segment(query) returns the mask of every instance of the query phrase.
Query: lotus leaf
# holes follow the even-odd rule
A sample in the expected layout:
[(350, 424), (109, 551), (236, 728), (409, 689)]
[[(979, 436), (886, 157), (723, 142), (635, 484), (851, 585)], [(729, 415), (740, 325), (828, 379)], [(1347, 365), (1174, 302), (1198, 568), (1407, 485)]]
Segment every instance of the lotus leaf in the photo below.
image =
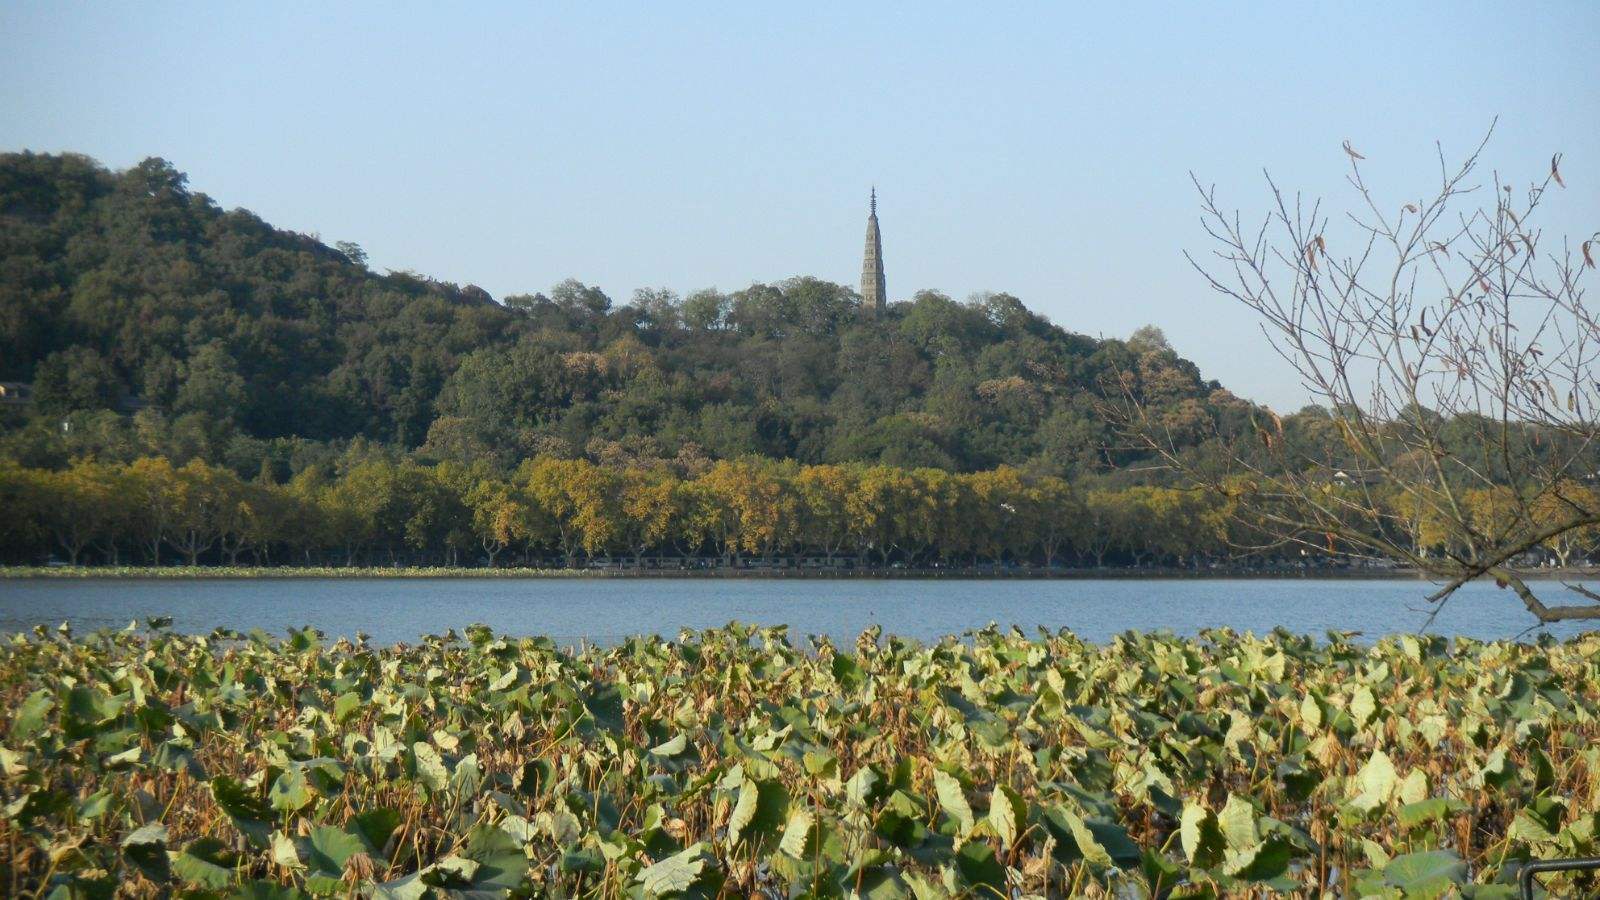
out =
[[(1027, 636), (995, 627), (925, 645), (871, 630), (847, 649), (821, 638), (793, 647), (784, 629), (733, 626), (577, 650), (475, 627), (404, 646), (372, 647), (297, 628), (288, 637), (179, 634), (166, 629), (18, 636), (0, 646), (0, 683), (12, 705), (0, 754), (0, 790), (19, 893), (239, 896), (791, 896), (932, 897), (987, 896), (1506, 895), (1520, 859), (1599, 854), (1600, 634), (1528, 643), (1242, 634), (1219, 628), (1192, 637), (1128, 632), (1096, 646), (1063, 632)], [(1549, 875), (1551, 892), (1580, 893), (1572, 876)]]

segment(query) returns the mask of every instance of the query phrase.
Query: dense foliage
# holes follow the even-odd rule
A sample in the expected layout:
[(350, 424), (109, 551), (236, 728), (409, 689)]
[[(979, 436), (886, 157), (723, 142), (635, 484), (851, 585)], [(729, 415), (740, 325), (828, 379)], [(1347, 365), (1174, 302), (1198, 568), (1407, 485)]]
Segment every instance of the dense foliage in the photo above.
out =
[[(13, 711), (0, 755), (7, 827), (0, 877), (14, 895), (66, 888), (81, 896), (164, 894), (180, 887), (211, 896), (249, 885), (248, 896), (351, 895), (714, 896), (1205, 896), (1329, 890), (1341, 895), (1507, 897), (1520, 860), (1596, 853), (1600, 810), (1600, 635), (1528, 644), (1404, 637), (1365, 648), (1335, 634), (1326, 643), (1278, 632), (1264, 639), (1216, 630), (1193, 640), (1130, 633), (1096, 647), (1064, 633), (1031, 639), (992, 631), (927, 647), (868, 632), (851, 652), (816, 638), (809, 652), (791, 648), (782, 629), (726, 628), (666, 641), (642, 638), (573, 655), (541, 639), (500, 637), (480, 628), (384, 650), (296, 630), (286, 639), (137, 632), (11, 636), (0, 656), (0, 693)], [(1554, 877), (1550, 887), (1581, 894), (1595, 885)]]
[[(486, 463), (423, 465), (410, 458), (353, 457), (334, 469), (309, 468), (284, 484), (241, 477), (197, 459), (179, 467), (162, 458), (140, 458), (126, 465), (80, 460), (62, 470), (27, 469), (0, 460), (0, 563), (40, 563), (51, 557), (77, 564), (413, 565), (573, 567), (600, 558), (617, 565), (679, 565), (719, 559), (723, 565), (805, 561), (806, 565), (949, 567), (979, 564), (1191, 566), (1226, 560), (1268, 531), (1242, 493), (1066, 480), (1008, 467), (968, 474), (859, 464), (805, 466), (756, 458), (659, 464), (536, 457), (503, 475)], [(1508, 489), (1462, 489), (1458, 501), (1477, 533), (1548, 533), (1576, 499), (1596, 497), (1590, 485), (1564, 482), (1561, 494), (1514, 503)], [(1356, 527), (1389, 529), (1419, 555), (1457, 553), (1457, 533), (1440, 522), (1440, 511), (1412, 502), (1403, 492), (1336, 484), (1326, 486), (1330, 503), (1356, 490), (1379, 497), (1383, 521), (1351, 520)], [(1560, 531), (1544, 540), (1537, 560), (1567, 566), (1587, 563), (1600, 537), (1592, 527)], [(1267, 547), (1249, 561), (1262, 564), (1299, 558), (1298, 544)]]
[(224, 464), (249, 478), (266, 466), (283, 476), (360, 438), (441, 460), (488, 459), (507, 470), (527, 456), (625, 453), (640, 457), (759, 455), (808, 463), (863, 462), (975, 472), (1008, 463), (1068, 477), (1121, 459), (1094, 404), (1109, 382), (1152, 404), (1178, 441), (1191, 444), (1244, 407), (1147, 330), (1129, 341), (1095, 340), (1057, 328), (1004, 293), (959, 303), (930, 290), (891, 307), (883, 319), (862, 319), (854, 291), (809, 277), (732, 292), (641, 290), (625, 305), (578, 281), (496, 303), (482, 289), (367, 269), (360, 248), (274, 229), (246, 210), (224, 211), (160, 158), (114, 174), (79, 155), (0, 154), (0, 379), (33, 383), (33, 405), (0, 417), (0, 454), (36, 466), (59, 467), (78, 455), (125, 462), (143, 454)]
[(1153, 486), (1082, 490), (1055, 476), (1037, 476), (1009, 467), (969, 474), (857, 464), (808, 466), (753, 458), (676, 468), (594, 464), (584, 459), (538, 457), (503, 478), (488, 466), (367, 459), (330, 476), (311, 468), (286, 484), (244, 479), (198, 460), (176, 467), (163, 458), (142, 458), (126, 466), (81, 460), (61, 471), (25, 469), (0, 461), (0, 500), (11, 513), (0, 527), (0, 561), (38, 562), (53, 554), (68, 563), (328, 563), (535, 564), (570, 567), (595, 557), (713, 559), (736, 565), (748, 559), (805, 558), (826, 564), (941, 566), (1008, 561), (1051, 566), (1071, 561), (1188, 564), (1225, 553), (1230, 509), (1222, 496)]

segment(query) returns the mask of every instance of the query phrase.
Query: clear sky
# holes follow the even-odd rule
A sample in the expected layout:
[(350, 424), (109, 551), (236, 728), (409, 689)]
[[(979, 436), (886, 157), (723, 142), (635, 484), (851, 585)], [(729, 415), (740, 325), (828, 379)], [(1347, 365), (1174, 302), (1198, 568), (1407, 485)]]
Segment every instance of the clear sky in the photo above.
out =
[(0, 4), (0, 150), (81, 151), (119, 169), (152, 154), (168, 158), (225, 207), (247, 206), (278, 226), (361, 243), (375, 265), (482, 285), (498, 298), (577, 276), (623, 301), (639, 286), (738, 288), (802, 273), (857, 284), (869, 185), (878, 185), (890, 297), (934, 287), (959, 298), (978, 290), (1009, 291), (1070, 330), (1116, 337), (1153, 322), (1209, 375), (1251, 398), (1294, 408), (1305, 395), (1269, 354), (1247, 313), (1208, 293), (1181, 255), (1206, 246), (1187, 172), (1195, 171), (1235, 207), (1264, 210), (1263, 166), (1285, 183), (1346, 204), (1344, 139), (1368, 156), (1371, 176), (1399, 205), (1437, 183), (1434, 141), (1463, 150), (1501, 117), (1486, 162), (1522, 183), (1542, 175), (1558, 150), (1569, 186), (1545, 218), (1546, 231), (1583, 238), (1600, 228), (1600, 2), (1535, 3), (827, 4), (472, 4), (5, 3)]

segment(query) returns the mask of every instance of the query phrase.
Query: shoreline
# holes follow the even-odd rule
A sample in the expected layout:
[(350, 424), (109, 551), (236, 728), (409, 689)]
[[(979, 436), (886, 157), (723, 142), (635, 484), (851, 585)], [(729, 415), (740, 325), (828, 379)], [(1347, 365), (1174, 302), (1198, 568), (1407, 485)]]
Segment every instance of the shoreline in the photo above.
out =
[[(448, 567), (325, 567), (131, 566), (0, 566), (0, 580), (315, 580), (338, 579), (373, 580), (429, 579), (442, 580), (498, 579), (626, 579), (761, 580), (781, 579), (826, 580), (1301, 580), (1330, 579), (1371, 580), (1431, 580), (1415, 569), (1219, 569), (1193, 570), (1158, 568), (1130, 569), (859, 569), (855, 570), (773, 569), (524, 568)], [(1536, 570), (1523, 577), (1541, 580), (1600, 577), (1600, 568)]]

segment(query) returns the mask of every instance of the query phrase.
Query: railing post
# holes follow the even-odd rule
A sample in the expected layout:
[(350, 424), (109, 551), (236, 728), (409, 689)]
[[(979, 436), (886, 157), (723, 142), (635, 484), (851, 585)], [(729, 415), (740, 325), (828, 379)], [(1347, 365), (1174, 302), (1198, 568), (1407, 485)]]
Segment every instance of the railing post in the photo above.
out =
[(1523, 900), (1532, 900), (1535, 875), (1548, 872), (1594, 870), (1600, 870), (1600, 857), (1563, 859), (1535, 860), (1526, 863), (1519, 869), (1519, 881)]

